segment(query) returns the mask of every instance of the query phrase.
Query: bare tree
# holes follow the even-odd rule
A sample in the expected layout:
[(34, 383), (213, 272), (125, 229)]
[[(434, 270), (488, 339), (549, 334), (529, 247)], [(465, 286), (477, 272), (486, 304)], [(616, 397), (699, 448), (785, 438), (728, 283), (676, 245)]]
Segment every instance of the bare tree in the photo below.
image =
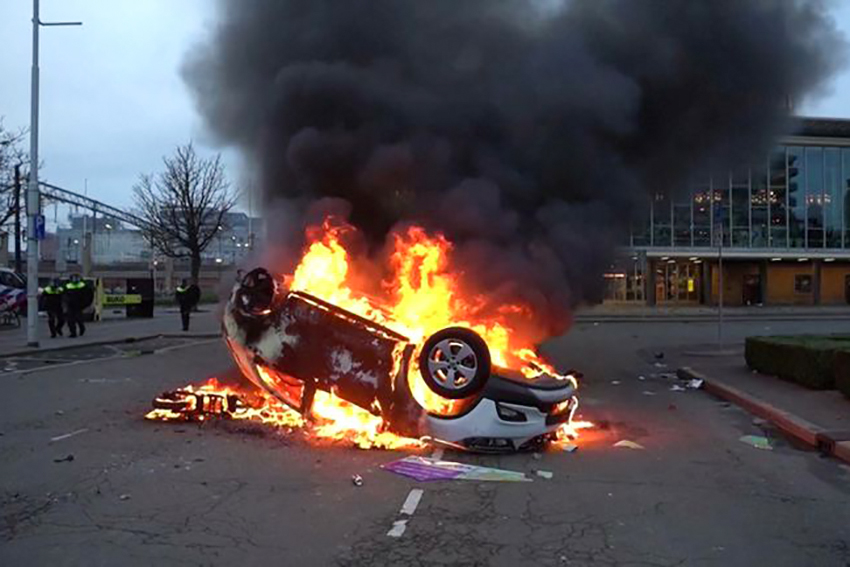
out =
[(236, 195), (226, 178), (220, 154), (208, 159), (197, 156), (193, 144), (178, 147), (172, 156), (163, 158), (164, 170), (154, 174), (142, 174), (139, 181), (133, 188), (137, 213), (148, 225), (143, 231), (153, 247), (168, 257), (176, 258), (187, 257), (191, 259), (191, 276), (194, 282), (198, 281), (202, 253), (224, 227), (225, 214), (235, 206)]
[(29, 160), (28, 155), (21, 145), (27, 134), (27, 129), (11, 130), (5, 128), (0, 117), (0, 225), (5, 224), (15, 213), (19, 202), (17, 198), (16, 184), (25, 184), (29, 174)]

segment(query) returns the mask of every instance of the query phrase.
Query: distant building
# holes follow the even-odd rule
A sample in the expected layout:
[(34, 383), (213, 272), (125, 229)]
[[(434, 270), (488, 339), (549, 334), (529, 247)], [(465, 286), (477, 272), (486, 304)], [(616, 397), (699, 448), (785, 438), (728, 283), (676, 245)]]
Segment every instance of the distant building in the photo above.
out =
[(850, 120), (799, 118), (794, 133), (784, 137), (764, 161), (694, 179), (690, 185), (672, 196), (659, 192), (648, 199), (643, 222), (633, 228), (629, 244), (606, 276), (606, 301), (643, 302), (647, 304), (717, 304), (719, 297), (719, 256), (723, 258), (723, 301), (727, 305), (768, 304), (850, 304)]
[[(92, 243), (92, 262), (96, 265), (126, 264), (151, 261), (152, 256), (151, 247), (139, 230), (127, 227), (116, 220), (100, 217), (95, 220), (89, 215), (74, 215), (69, 217), (70, 227), (60, 227), (56, 232), (55, 258), (49, 258), (70, 263), (80, 263), (82, 258), (84, 241), (84, 234), (90, 234)], [(236, 263), (248, 254), (253, 247), (255, 236), (262, 227), (262, 220), (255, 218), (251, 219), (244, 213), (232, 212), (226, 214), (223, 220), (221, 234), (213, 240), (202, 255), (204, 261), (227, 265)]]

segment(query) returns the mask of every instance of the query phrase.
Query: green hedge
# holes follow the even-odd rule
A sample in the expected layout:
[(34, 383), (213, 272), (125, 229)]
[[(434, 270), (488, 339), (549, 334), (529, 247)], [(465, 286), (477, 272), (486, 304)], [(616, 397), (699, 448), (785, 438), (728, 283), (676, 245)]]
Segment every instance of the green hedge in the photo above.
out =
[(850, 351), (837, 351), (835, 354), (835, 384), (838, 390), (842, 392), (846, 396), (850, 399)]
[(745, 340), (745, 357), (749, 367), (762, 373), (777, 376), (812, 389), (832, 389), (836, 387), (836, 353), (846, 351), (850, 354), (850, 337), (837, 335), (816, 336), (810, 335), (780, 337), (750, 337)]

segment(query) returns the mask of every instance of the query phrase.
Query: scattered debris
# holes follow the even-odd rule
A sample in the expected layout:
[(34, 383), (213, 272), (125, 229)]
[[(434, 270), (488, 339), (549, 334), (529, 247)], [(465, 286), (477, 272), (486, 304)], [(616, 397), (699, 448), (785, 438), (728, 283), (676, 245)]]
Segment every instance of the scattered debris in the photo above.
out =
[(686, 388), (676, 384), (675, 384), (671, 386), (670, 391), (678, 392), (682, 392), (686, 391)]
[(664, 354), (662, 351), (658, 351), (654, 353), (654, 357), (659, 360), (664, 359)]
[(524, 473), (500, 469), (470, 465), (457, 462), (437, 460), (427, 457), (410, 456), (381, 466), (385, 470), (421, 481), (446, 480), (468, 480), (514, 482), (531, 481)]
[(599, 322), (595, 322), (594, 321), (593, 326), (599, 326)]
[(642, 375), (639, 375), (638, 378), (638, 380), (643, 381), (647, 380), (646, 379), (646, 377)]
[(538, 476), (545, 479), (552, 479), (553, 477), (553, 473), (549, 471), (541, 470), (536, 470), (535, 473)]
[(773, 448), (770, 442), (767, 438), (763, 436), (753, 435), (747, 435), (740, 437), (740, 441), (750, 445), (756, 448), (764, 450), (772, 450)]
[(668, 406), (668, 410), (672, 411), (677, 410), (677, 406), (674, 404), (669, 404)]
[(56, 442), (87, 432), (89, 428), (83, 428), (66, 434), (57, 436), (50, 439), (51, 442)]
[(616, 443), (612, 446), (620, 448), (639, 449), (645, 449), (645, 447), (635, 442), (628, 440), (621, 440)]
[(649, 391), (643, 391), (642, 394), (648, 396), (655, 396), (656, 394), (655, 392)]
[(541, 460), (542, 456), (540, 453), (534, 453), (533, 455), (533, 459), (536, 460)]
[(70, 454), (66, 456), (61, 458), (54, 459), (54, 463), (70, 462), (74, 461), (75, 458), (73, 454)]
[(62, 410), (56, 410), (55, 413), (56, 416), (60, 416), (64, 415), (64, 411)]
[(756, 417), (752, 419), (752, 424), (755, 426), (759, 426), (759, 427), (764, 425), (768, 422), (767, 421), (761, 418)]
[(125, 501), (131, 499), (131, 496), (132, 495), (124, 493), (126, 494), (121, 494), (119, 497), (120, 500)]
[(621, 382), (618, 380), (612, 380), (611, 383), (613, 385), (620, 385)]
[(562, 446), (562, 450), (565, 452), (571, 453), (575, 452), (578, 448), (578, 446), (572, 443), (564, 443)]
[(704, 380), (700, 379), (691, 379), (687, 384), (687, 388), (692, 389), (701, 389), (704, 383)]
[(352, 475), (351, 479), (353, 484), (358, 487), (362, 486), (363, 484), (363, 479), (360, 475), (356, 474)]
[(655, 362), (654, 365), (657, 368), (665, 368), (667, 365), (663, 363), (657, 362)]

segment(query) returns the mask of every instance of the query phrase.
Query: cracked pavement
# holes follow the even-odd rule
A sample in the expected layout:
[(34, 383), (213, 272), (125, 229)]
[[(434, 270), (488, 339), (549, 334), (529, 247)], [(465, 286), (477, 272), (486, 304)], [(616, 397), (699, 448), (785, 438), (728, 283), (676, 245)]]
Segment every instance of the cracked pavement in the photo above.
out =
[[(541, 566), (808, 565), (847, 567), (850, 563), (850, 468), (793, 444), (746, 413), (700, 391), (670, 392), (672, 361), (657, 362), (650, 354), (668, 347), (711, 342), (716, 330), (711, 323), (579, 323), (572, 333), (547, 345), (549, 353), (558, 363), (584, 371), (581, 413), (601, 426), (583, 436), (578, 452), (488, 456), (445, 453), (447, 459), (526, 472), (535, 480), (529, 483), (442, 482), (418, 483), (378, 468), (402, 454), (310, 445), (297, 433), (274, 433), (261, 428), (145, 422), (142, 418), (154, 394), (228, 370), (231, 366), (224, 346), (208, 341), (138, 357), (94, 359), (69, 366), (2, 373), (3, 395), (0, 399), (0, 565), (200, 565)], [(425, 492), (400, 539), (386, 536), (409, 492), (418, 486)], [(730, 342), (764, 327), (756, 322), (735, 322), (726, 326)], [(821, 322), (770, 322), (774, 332), (817, 330)], [(738, 441), (740, 435), (770, 436), (774, 451), (761, 451)], [(621, 438), (639, 442), (645, 450), (612, 448)], [(834, 322), (830, 331), (848, 331), (850, 322)], [(533, 475), (536, 469), (554, 473), (550, 481)], [(353, 474), (363, 476), (363, 487), (352, 485)], [(53, 443), (51, 438), (76, 433)]]

